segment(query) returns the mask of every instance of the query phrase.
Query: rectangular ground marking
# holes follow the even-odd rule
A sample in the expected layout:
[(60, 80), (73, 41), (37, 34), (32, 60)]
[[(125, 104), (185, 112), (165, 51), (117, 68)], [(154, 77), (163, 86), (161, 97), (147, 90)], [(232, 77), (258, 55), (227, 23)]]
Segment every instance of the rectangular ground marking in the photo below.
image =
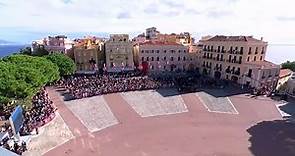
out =
[(199, 92), (195, 94), (200, 100), (201, 102), (204, 106), (209, 112), (221, 113), (234, 114), (239, 114), (237, 110), (231, 101), (228, 97), (215, 97), (205, 92)]

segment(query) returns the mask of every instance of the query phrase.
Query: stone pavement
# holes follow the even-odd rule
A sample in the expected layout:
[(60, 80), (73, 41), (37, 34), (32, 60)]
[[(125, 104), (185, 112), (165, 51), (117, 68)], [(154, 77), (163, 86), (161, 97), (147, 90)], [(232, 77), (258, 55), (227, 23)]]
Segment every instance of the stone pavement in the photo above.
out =
[(28, 144), (28, 151), (24, 153), (24, 156), (38, 156), (42, 155), (47, 152), (53, 148), (58, 146), (68, 141), (74, 137), (72, 133), (67, 126), (59, 114), (60, 113), (57, 113), (55, 118), (49, 123), (43, 127), (42, 126), (39, 130), (39, 135), (34, 136), (33, 135), (31, 140)]
[(200, 100), (203, 104), (208, 110), (209, 112), (224, 113), (234, 114), (238, 114), (238, 112), (235, 107), (231, 102), (229, 98), (227, 97), (215, 97), (205, 92), (199, 92), (194, 94), (200, 98)]
[(121, 93), (121, 95), (126, 102), (142, 117), (146, 117), (162, 115), (176, 114), (179, 113), (188, 112), (187, 106), (185, 104), (181, 96), (179, 95), (164, 97), (154, 90), (146, 90), (148, 91), (143, 91), (125, 92)]
[(97, 97), (93, 97), (76, 100), (69, 101), (65, 101), (65, 104), (75, 115), (87, 128), (90, 132), (93, 132), (98, 131), (111, 126), (118, 124), (118, 121), (113, 114), (103, 97), (104, 96), (95, 96)]

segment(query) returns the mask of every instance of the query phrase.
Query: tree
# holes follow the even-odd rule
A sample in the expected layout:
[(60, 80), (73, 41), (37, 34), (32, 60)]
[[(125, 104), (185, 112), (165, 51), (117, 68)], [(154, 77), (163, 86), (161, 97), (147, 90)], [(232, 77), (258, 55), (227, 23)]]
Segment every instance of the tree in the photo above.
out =
[(30, 68), (30, 69), (34, 70), (34, 69), (38, 71), (39, 76), (43, 85), (53, 82), (59, 79), (59, 75), (58, 68), (55, 64), (48, 60), (42, 57), (38, 57), (23, 55), (13, 55), (3, 58), (3, 61), (14, 64), (18, 66)]
[(295, 71), (295, 61), (292, 62), (288, 61), (282, 64), (282, 69), (289, 69), (293, 71), (294, 73)]
[(39, 45), (38, 48), (37, 48), (33, 51), (35, 52), (31, 54), (35, 56), (41, 56), (39, 57), (44, 56), (45, 56), (49, 54), (49, 52), (45, 49), (43, 45)]
[(54, 82), (59, 79), (59, 74), (58, 67), (53, 63), (45, 58), (41, 57), (36, 57), (24, 55), (11, 55), (0, 60), (0, 103), (7, 103), (12, 100), (16, 100), (24, 102), (28, 106), (30, 106), (30, 99), (37, 93), (40, 88), (48, 83)]
[(20, 54), (27, 55), (32, 55), (32, 51), (30, 47), (26, 47), (20, 50)]
[(61, 76), (70, 75), (74, 73), (76, 69), (76, 66), (73, 60), (67, 56), (63, 54), (58, 53), (52, 54), (51, 54), (45, 57), (49, 60), (58, 66), (59, 70)]

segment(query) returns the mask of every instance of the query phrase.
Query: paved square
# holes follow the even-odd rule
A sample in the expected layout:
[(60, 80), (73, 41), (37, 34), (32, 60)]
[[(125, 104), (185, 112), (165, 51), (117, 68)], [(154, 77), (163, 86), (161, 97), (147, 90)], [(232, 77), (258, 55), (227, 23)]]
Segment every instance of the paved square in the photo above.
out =
[(27, 156), (36, 156), (45, 154), (47, 152), (53, 148), (57, 146), (59, 146), (68, 141), (74, 138), (73, 134), (72, 133), (69, 129), (62, 118), (59, 114), (60, 113), (56, 113), (56, 116), (51, 122), (44, 126), (39, 129), (39, 135), (33, 135), (31, 140), (28, 145), (28, 151), (27, 151), (22, 155)]
[[(180, 95), (176, 95), (172, 96), (164, 97), (156, 91), (154, 90), (149, 90), (147, 91), (143, 91), (125, 92), (121, 93), (122, 96), (133, 109), (142, 117), (146, 117), (162, 115), (176, 114), (179, 113), (188, 112), (187, 106), (185, 105), (184, 101)], [(170, 92), (173, 90), (168, 90), (166, 91)]]
[(93, 132), (98, 131), (116, 124), (118, 124), (118, 121), (111, 111), (109, 107), (103, 97), (104, 96), (98, 96), (94, 97), (77, 100), (69, 101), (65, 101), (65, 104), (75, 115), (87, 128), (90, 132)]
[(224, 113), (234, 114), (238, 114), (238, 112), (228, 97), (218, 97), (218, 98), (211, 95), (205, 92), (199, 92), (195, 94), (198, 96), (200, 100), (203, 104), (208, 110), (209, 112)]

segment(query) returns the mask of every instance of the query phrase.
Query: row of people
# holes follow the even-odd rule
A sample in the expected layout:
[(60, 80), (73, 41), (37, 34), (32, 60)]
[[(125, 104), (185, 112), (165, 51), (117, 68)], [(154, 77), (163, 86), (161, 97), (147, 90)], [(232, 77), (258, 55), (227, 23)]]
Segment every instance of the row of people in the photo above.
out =
[(78, 99), (88, 97), (105, 94), (119, 92), (130, 91), (141, 90), (152, 89), (156, 89), (160, 87), (169, 87), (174, 86), (174, 82), (163, 79), (156, 79), (145, 76), (126, 74), (121, 74), (117, 75), (106, 75), (76, 76), (72, 76), (62, 79), (58, 82), (59, 86), (65, 87), (69, 92), (72, 99)]

